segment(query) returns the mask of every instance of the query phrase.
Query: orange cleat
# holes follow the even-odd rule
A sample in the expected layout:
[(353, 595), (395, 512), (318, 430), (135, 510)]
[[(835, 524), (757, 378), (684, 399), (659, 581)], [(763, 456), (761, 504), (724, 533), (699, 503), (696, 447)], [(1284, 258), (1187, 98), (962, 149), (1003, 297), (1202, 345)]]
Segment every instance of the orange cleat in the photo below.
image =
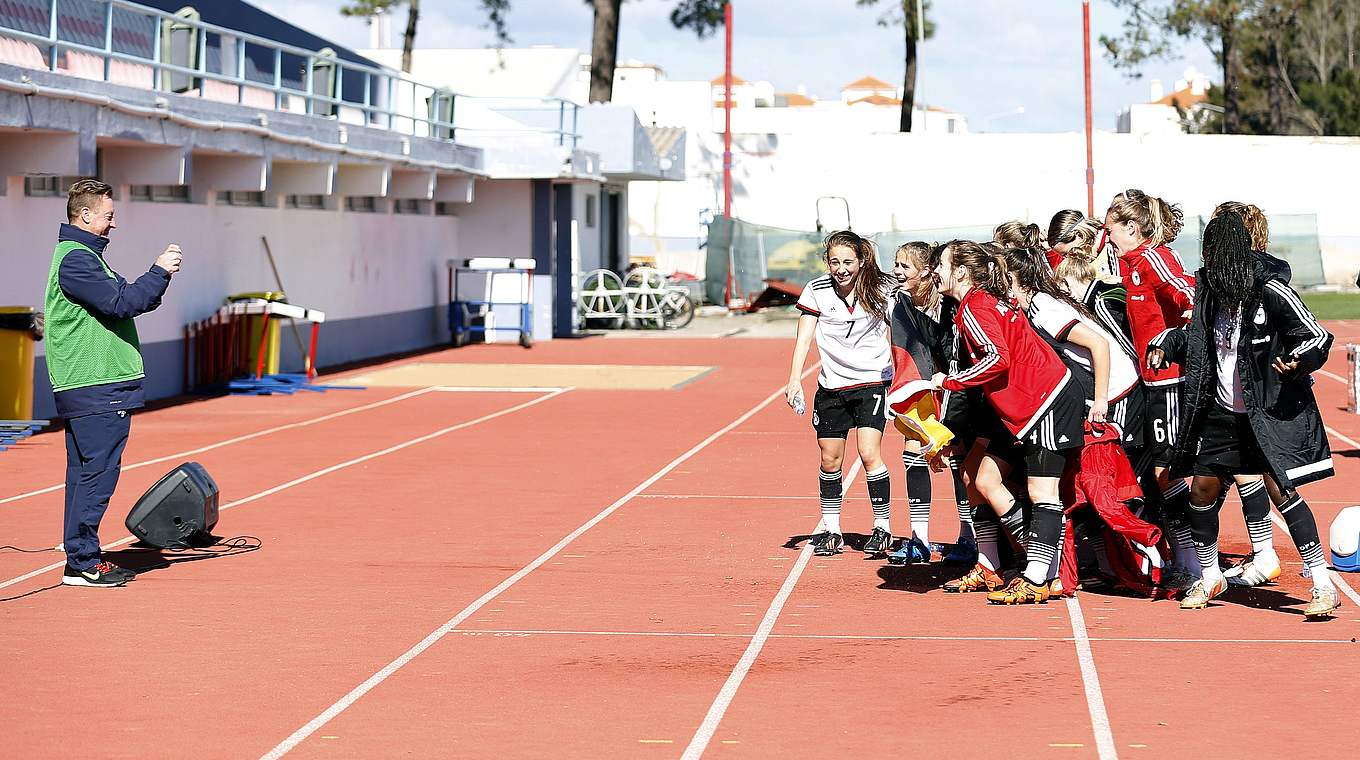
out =
[(1050, 597), (1049, 583), (1036, 585), (1031, 583), (1022, 576), (1017, 576), (1006, 588), (990, 593), (987, 598), (990, 603), (1010, 605), (1015, 604), (1034, 604), (1045, 603)]
[(943, 587), (943, 591), (951, 593), (965, 593), (979, 591), (993, 591), (1003, 586), (1003, 580), (1001, 576), (979, 563), (963, 577), (947, 582)]

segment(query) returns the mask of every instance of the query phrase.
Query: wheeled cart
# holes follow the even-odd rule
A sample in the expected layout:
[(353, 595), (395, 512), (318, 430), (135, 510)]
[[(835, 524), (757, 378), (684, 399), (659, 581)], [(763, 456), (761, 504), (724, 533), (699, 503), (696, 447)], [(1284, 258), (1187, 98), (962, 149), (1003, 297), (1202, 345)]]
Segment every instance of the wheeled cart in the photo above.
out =
[[(504, 258), (480, 257), (469, 259), (448, 261), (449, 326), (454, 346), (461, 347), (469, 342), (473, 333), (516, 332), (521, 346), (528, 348), (533, 344), (533, 275), (536, 262), (530, 258)], [(519, 317), (518, 324), (497, 324), (498, 307), (515, 307)]]

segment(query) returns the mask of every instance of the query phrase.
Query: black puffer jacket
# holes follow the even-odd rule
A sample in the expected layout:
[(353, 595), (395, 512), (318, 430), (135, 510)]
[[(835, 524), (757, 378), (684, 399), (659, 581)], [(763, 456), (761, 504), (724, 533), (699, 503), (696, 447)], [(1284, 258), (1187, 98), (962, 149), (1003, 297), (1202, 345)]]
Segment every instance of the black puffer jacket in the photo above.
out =
[[(1329, 444), (1312, 389), (1311, 374), (1325, 363), (1333, 338), (1318, 322), (1292, 289), (1283, 282), (1276, 270), (1259, 261), (1252, 294), (1245, 305), (1237, 355), (1247, 413), (1252, 429), (1276, 480), (1287, 489), (1333, 475)], [(1165, 331), (1150, 342), (1149, 349), (1162, 348), (1169, 360), (1181, 363), (1185, 379), (1181, 395), (1180, 436), (1173, 450), (1171, 470), (1174, 477), (1190, 474), (1205, 414), (1216, 401), (1217, 363), (1213, 334), (1216, 305), (1208, 286), (1196, 289), (1192, 319), (1187, 325)], [(1270, 366), (1276, 357), (1298, 357), (1299, 367), (1283, 377)], [(1196, 282), (1205, 283), (1203, 269), (1196, 273)]]

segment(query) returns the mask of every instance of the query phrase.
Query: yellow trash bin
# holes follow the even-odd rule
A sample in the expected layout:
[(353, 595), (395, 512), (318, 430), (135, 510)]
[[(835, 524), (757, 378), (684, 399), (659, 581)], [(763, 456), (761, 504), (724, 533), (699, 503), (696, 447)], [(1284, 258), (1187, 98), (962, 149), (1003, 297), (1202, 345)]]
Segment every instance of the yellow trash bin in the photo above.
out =
[[(248, 366), (252, 375), (257, 364), (261, 338), (261, 326), (264, 322), (264, 315), (245, 315), (246, 328), (243, 332), (244, 347), (248, 361)], [(279, 348), (280, 320), (271, 318), (268, 322), (268, 335), (265, 345), (265, 357), (264, 374), (277, 374), (279, 370)], [(227, 301), (260, 300), (287, 303), (286, 293), (276, 291), (238, 293), (228, 296)]]
[(35, 343), (41, 336), (40, 316), (33, 307), (8, 307), (0, 307), (0, 419), (13, 420), (28, 420), (32, 418), (33, 396), (33, 381), (35, 358)]

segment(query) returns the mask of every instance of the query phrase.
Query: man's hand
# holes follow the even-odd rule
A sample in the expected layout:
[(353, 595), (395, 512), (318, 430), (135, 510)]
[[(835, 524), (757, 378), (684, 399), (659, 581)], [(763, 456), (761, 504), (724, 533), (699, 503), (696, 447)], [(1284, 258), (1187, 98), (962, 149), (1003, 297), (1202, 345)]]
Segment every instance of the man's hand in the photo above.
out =
[(943, 388), (942, 384), (947, 377), (945, 373), (936, 372), (931, 379), (931, 384), (932, 390), (942, 390)]
[(169, 273), (173, 275), (180, 270), (183, 256), (181, 249), (178, 245), (172, 244), (156, 259), (155, 264)]

